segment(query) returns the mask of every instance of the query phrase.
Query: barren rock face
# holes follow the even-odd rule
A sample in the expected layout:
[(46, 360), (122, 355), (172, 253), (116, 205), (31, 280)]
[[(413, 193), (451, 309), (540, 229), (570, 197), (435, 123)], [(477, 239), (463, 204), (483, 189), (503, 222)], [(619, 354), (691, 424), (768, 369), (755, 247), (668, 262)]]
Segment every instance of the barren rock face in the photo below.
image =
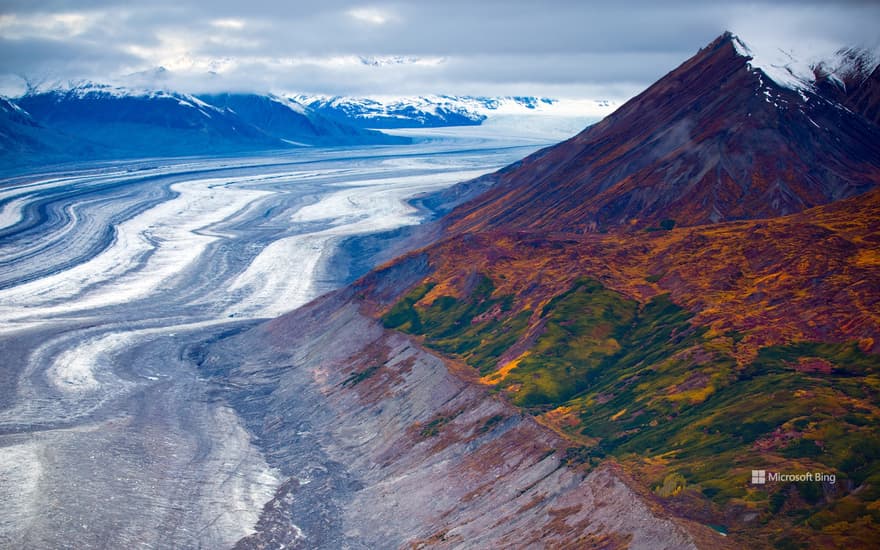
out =
[[(656, 515), (609, 465), (588, 473), (563, 463), (566, 445), (559, 437), (467, 379), (467, 373), (429, 353), (404, 335), (386, 331), (374, 320), (362, 314), (351, 292), (344, 291), (206, 350), (203, 369), (227, 377), (231, 401), (265, 449), (270, 462), (289, 478), (264, 510), (256, 534), (238, 542), (240, 548), (263, 548), (297, 540), (302, 547), (388, 548), (433, 546), (456, 548), (602, 546), (658, 549), (695, 547), (690, 536), (681, 526)], [(248, 355), (242, 350), (261, 350)]]

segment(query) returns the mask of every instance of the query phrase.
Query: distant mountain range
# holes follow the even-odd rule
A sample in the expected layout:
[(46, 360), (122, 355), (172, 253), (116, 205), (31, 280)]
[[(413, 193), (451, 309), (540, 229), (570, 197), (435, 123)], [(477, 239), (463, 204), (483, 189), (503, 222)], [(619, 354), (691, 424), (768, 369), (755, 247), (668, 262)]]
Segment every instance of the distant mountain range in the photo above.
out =
[(176, 92), (131, 89), (88, 83), (71, 87), (29, 93), (15, 100), (3, 100), (0, 126), (2, 157), (9, 163), (25, 164), (32, 159), (73, 159), (141, 157), (222, 154), (305, 146), (409, 143), (407, 138), (391, 136), (325, 117), (292, 100), (271, 95), (241, 94), (224, 94), (200, 97)]
[[(367, 98), (231, 93), (193, 95), (164, 90), (139, 89), (83, 82), (77, 84), (32, 91), (17, 99), (0, 99), (0, 165), (25, 165), (35, 162), (71, 160), (224, 154), (305, 146), (379, 145), (410, 143), (410, 138), (389, 135), (374, 129), (431, 127), (480, 124), (492, 113), (531, 113), (555, 107), (557, 102), (549, 98), (517, 97), (489, 98), (483, 97), (427, 96), (388, 98)], [(599, 102), (600, 108), (611, 110), (608, 102)]]
[(348, 121), (362, 127), (373, 128), (404, 128), (479, 125), (492, 113), (521, 113), (550, 107), (559, 102), (555, 99), (532, 97), (482, 97), (437, 95), (429, 96), (358, 98), (357, 97), (296, 95), (293, 99), (326, 116)]
[[(880, 526), (880, 137), (876, 114), (880, 69), (871, 53), (844, 49), (833, 60), (801, 66), (753, 52), (727, 32), (601, 122), (513, 165), (424, 200), (437, 206), (466, 200), (442, 219), (416, 251), (388, 263), (346, 288), (220, 345), (236, 350), (273, 350), (265, 362), (230, 368), (241, 380), (243, 410), (255, 416), (256, 435), (279, 453), (301, 425), (325, 426), (326, 453), (339, 464), (363, 464), (362, 476), (385, 495), (417, 489), (461, 498), (425, 500), (401, 537), (415, 545), (529, 546), (603, 548), (866, 548), (875, 546)], [(381, 424), (382, 437), (353, 437), (360, 425), (378, 417), (395, 419)], [(763, 478), (752, 471), (797, 475), (812, 471), (814, 480), (795, 483)], [(371, 508), (373, 521), (393, 523), (400, 510), (378, 504)], [(627, 509), (611, 512), (615, 483), (628, 488)], [(292, 395), (313, 401), (298, 415), (287, 414)], [(657, 515), (668, 522), (663, 530), (650, 527)], [(340, 506), (358, 507), (357, 495)]]

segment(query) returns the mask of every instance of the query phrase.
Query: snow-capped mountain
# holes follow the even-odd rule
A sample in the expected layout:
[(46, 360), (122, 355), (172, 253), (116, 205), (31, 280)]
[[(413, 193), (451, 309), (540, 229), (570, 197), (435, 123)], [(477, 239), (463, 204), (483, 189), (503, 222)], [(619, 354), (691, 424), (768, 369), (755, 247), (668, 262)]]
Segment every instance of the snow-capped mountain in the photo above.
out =
[(4, 98), (0, 98), (0, 151), (7, 153), (21, 153), (39, 146), (39, 141), (34, 137), (39, 131), (39, 124), (26, 112), (14, 103)]
[(846, 90), (851, 90), (860, 86), (875, 72), (880, 64), (880, 52), (859, 48), (844, 48), (837, 51), (831, 59), (821, 61), (813, 66), (813, 72), (816, 82), (820, 82), (824, 79), (831, 81), (840, 88)]
[[(781, 64), (765, 69), (739, 39), (728, 32), (606, 118), (563, 143), (541, 151), (498, 173), (495, 187), (451, 217), (463, 229), (533, 228), (577, 233), (617, 227), (656, 227), (662, 224), (690, 225), (785, 215), (868, 191), (880, 178), (880, 127), (836, 98), (824, 94), (821, 86)], [(868, 97), (877, 97), (876, 78), (864, 80), (855, 88)]]
[(820, 63), (814, 68), (815, 86), (827, 96), (833, 97), (850, 109), (862, 115), (876, 124), (880, 124), (880, 52), (861, 49), (850, 48), (840, 50), (832, 60)]
[(294, 146), (326, 146), (409, 143), (412, 138), (388, 135), (374, 129), (411, 128), (433, 128), (449, 126), (478, 126), (488, 119), (505, 120), (533, 114), (601, 118), (616, 109), (614, 102), (586, 100), (560, 100), (526, 96), (488, 97), (436, 95), (406, 97), (354, 97), (236, 93), (188, 94), (167, 89), (155, 76), (166, 77), (167, 70), (157, 70), (149, 74), (149, 78), (138, 85), (132, 77), (127, 84), (114, 85), (84, 81), (32, 89), (22, 97), (5, 102), (0, 118), (1, 161), (5, 164), (27, 164), (31, 157), (59, 160), (217, 154), (286, 148)]
[(67, 89), (55, 89), (43, 92), (27, 94), (16, 101), (17, 105), (26, 111), (42, 126), (118, 151), (120, 155), (130, 154), (140, 156), (189, 155), (284, 146), (280, 140), (241, 120), (232, 112), (208, 104), (194, 96), (161, 90), (141, 90), (86, 83)]
[[(268, 95), (246, 94), (221, 94), (201, 97), (179, 92), (81, 82), (72, 85), (32, 91), (0, 106), (0, 135), (4, 136), (3, 152), (65, 158), (106, 158), (195, 155), (287, 148), (293, 146), (312, 146), (407, 143), (409, 139), (387, 135), (323, 116), (290, 99)], [(26, 158), (12, 160), (27, 162)]]
[[(521, 96), (491, 97), (436, 95), (397, 97), (384, 96), (362, 97), (307, 95), (293, 95), (292, 99), (328, 117), (345, 120), (367, 128), (411, 128), (480, 125), (490, 116), (500, 115), (551, 114), (571, 106), (567, 103), (544, 97)], [(578, 114), (588, 114), (584, 111), (594, 111), (601, 116), (610, 113), (614, 106), (610, 101), (589, 101), (587, 105), (580, 101), (577, 110)]]

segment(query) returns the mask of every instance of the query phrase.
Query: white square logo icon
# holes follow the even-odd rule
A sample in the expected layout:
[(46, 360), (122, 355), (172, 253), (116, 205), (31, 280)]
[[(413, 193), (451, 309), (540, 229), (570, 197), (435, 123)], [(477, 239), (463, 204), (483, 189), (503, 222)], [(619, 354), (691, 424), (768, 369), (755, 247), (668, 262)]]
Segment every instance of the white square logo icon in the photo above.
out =
[(751, 484), (766, 484), (766, 470), (752, 470), (751, 479)]

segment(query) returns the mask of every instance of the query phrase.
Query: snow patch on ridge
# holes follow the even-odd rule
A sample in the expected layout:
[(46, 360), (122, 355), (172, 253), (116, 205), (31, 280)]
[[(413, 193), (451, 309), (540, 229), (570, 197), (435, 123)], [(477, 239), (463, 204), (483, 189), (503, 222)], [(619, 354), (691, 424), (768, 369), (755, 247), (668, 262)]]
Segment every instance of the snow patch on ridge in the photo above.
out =
[(856, 87), (866, 80), (877, 68), (880, 63), (880, 48), (873, 50), (861, 48), (844, 48), (836, 51), (833, 58), (818, 63), (815, 67), (816, 74), (821, 75), (840, 88), (846, 90), (848, 85)]
[(287, 97), (282, 97), (272, 94), (266, 96), (272, 101), (282, 105), (301, 115), (308, 116), (307, 108), (305, 106), (294, 99)]
[(814, 77), (811, 64), (800, 60), (796, 58), (793, 51), (787, 51), (780, 48), (766, 49), (754, 49), (748, 45), (737, 36), (732, 36), (732, 42), (738, 54), (749, 59), (749, 67), (760, 70), (778, 85), (792, 89), (799, 89), (810, 88)]
[(737, 54), (748, 59), (748, 64), (751, 69), (760, 71), (780, 86), (801, 92), (814, 89), (818, 73), (844, 88), (844, 82), (854, 80), (860, 83), (872, 73), (880, 64), (880, 48), (845, 48), (834, 51), (804, 53), (793, 48), (767, 47), (757, 47), (753, 44), (748, 45), (738, 36), (732, 35), (731, 40)]

